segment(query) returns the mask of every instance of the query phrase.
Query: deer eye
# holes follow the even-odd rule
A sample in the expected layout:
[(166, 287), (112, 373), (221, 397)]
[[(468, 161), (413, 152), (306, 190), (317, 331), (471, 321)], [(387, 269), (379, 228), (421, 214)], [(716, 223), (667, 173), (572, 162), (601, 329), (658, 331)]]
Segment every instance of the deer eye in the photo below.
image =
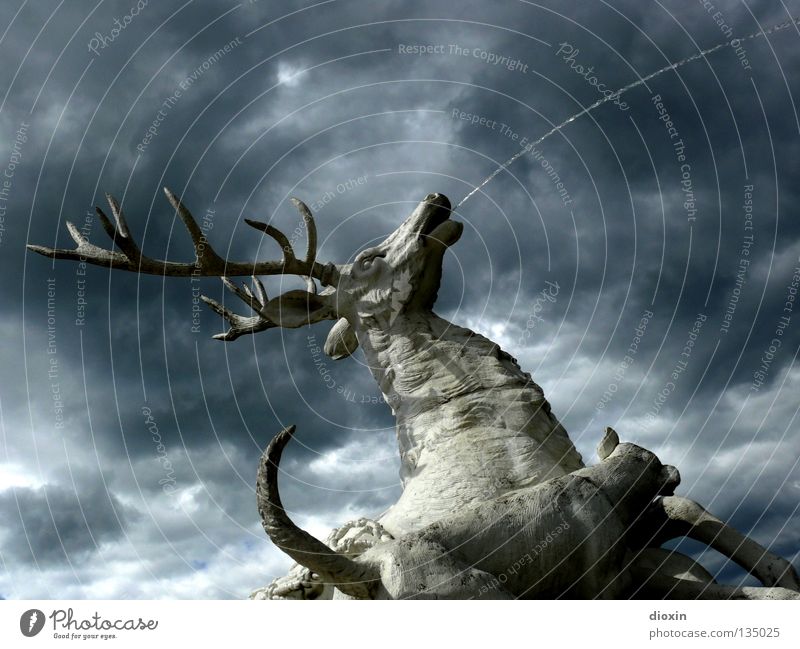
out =
[(362, 276), (374, 273), (380, 266), (378, 260), (386, 256), (386, 253), (376, 249), (368, 249), (359, 254), (355, 260), (354, 267), (358, 274)]

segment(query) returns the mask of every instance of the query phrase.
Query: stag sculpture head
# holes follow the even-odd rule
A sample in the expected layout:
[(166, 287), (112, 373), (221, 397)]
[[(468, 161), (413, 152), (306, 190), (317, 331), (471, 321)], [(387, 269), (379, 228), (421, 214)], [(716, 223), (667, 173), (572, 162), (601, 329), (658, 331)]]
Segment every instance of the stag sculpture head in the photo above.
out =
[[(408, 310), (429, 310), (435, 301), (440, 281), (444, 251), (461, 237), (463, 224), (450, 220), (450, 202), (442, 194), (429, 194), (403, 223), (380, 244), (362, 250), (350, 264), (320, 264), (317, 260), (317, 238), (315, 222), (309, 208), (299, 199), (291, 199), (304, 221), (308, 242), (305, 258), (299, 259), (287, 237), (272, 225), (249, 219), (245, 222), (275, 240), (282, 250), (282, 260), (243, 262), (223, 259), (212, 248), (192, 215), (175, 194), (165, 188), (166, 196), (183, 222), (194, 244), (195, 261), (186, 263), (153, 259), (144, 255), (134, 240), (119, 203), (111, 195), (107, 196), (113, 221), (98, 207), (96, 211), (104, 229), (118, 249), (104, 249), (91, 244), (72, 223), (67, 222), (68, 231), (77, 245), (76, 249), (56, 249), (35, 245), (27, 246), (30, 250), (52, 258), (79, 260), (96, 265), (154, 275), (191, 277), (219, 276), (228, 288), (252, 308), (254, 316), (240, 316), (205, 295), (203, 300), (230, 323), (229, 331), (213, 337), (227, 341), (274, 327), (292, 328), (327, 320), (338, 320), (328, 337), (324, 350), (335, 359), (345, 358), (358, 347), (356, 329), (363, 327), (388, 328), (397, 317)], [(292, 290), (270, 300), (258, 276), (297, 275), (306, 279), (307, 290)], [(252, 286), (237, 286), (229, 277), (252, 275)], [(317, 281), (325, 288), (318, 292)]]
[(429, 194), (416, 208), (403, 224), (381, 243), (360, 252), (353, 263), (339, 268), (339, 282), (333, 300), (340, 315), (355, 323), (371, 320), (390, 320), (402, 311), (409, 309), (430, 309), (434, 303), (441, 278), (442, 259), (445, 249), (460, 238), (463, 228), (463, 224), (450, 220), (450, 202), (442, 194)]
[(381, 243), (362, 250), (351, 263), (335, 267), (335, 281), (319, 294), (306, 291), (291, 291), (270, 302), (266, 310), (268, 318), (282, 326), (292, 327), (328, 319), (338, 319), (326, 341), (325, 350), (335, 360), (351, 355), (358, 345), (356, 330), (372, 329), (388, 332), (398, 317), (411, 310), (430, 310), (436, 298), (441, 278), (443, 256), (447, 247), (458, 240), (463, 230), (463, 224), (450, 220), (450, 202), (442, 194), (429, 194), (403, 223)]

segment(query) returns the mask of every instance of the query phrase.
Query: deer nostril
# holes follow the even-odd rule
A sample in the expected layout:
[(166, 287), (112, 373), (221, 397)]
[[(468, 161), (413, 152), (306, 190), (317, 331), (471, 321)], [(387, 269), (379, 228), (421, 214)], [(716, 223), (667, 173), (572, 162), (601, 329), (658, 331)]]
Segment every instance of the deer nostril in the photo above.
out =
[(426, 203), (451, 211), (451, 204), (449, 200), (445, 195), (438, 193), (429, 193), (425, 198), (422, 203)]

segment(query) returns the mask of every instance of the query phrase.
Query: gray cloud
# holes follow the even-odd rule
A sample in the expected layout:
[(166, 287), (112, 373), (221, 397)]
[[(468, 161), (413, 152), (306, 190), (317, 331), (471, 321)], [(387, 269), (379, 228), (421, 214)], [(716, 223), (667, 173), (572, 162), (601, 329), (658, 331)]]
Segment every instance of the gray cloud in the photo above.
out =
[(0, 492), (0, 510), (6, 523), (3, 533), (3, 558), (5, 562), (13, 561), (43, 567), (68, 564), (73, 569), (108, 543), (118, 542), (124, 534), (128, 524), (138, 518), (138, 512), (123, 505), (115, 495), (107, 490), (105, 484), (98, 481), (91, 484), (80, 483), (74, 487), (70, 485), (47, 485), (37, 488), (21, 488)]
[[(393, 419), (387, 407), (367, 402), (379, 393), (360, 356), (326, 366), (340, 391), (327, 388), (311, 356), (308, 335), (321, 343), (330, 325), (266, 333), (228, 345), (209, 339), (225, 326), (211, 311), (192, 312), (195, 284), (91, 268), (79, 276), (75, 265), (25, 254), (24, 243), (70, 245), (63, 220), (90, 226), (92, 242), (106, 244), (91, 210), (108, 190), (122, 199), (132, 229), (150, 256), (191, 259), (191, 243), (160, 192), (170, 185), (200, 219), (214, 209), (210, 242), (233, 259), (267, 258), (279, 252), (243, 223), (243, 217), (265, 219), (290, 232), (300, 223), (288, 196), (315, 203), (323, 258), (341, 262), (393, 229), (423, 195), (438, 190), (456, 201), (519, 149), (520, 137), (535, 138), (598, 98), (597, 91), (556, 53), (563, 42), (612, 89), (727, 38), (700, 4), (668, 3), (461, 3), (458, 16), (446, 2), (336, 2), (309, 9), (301, 2), (193, 3), (173, 16), (180, 4), (152, 3), (105, 47), (90, 53), (88, 42), (131, 8), (122, 0), (90, 10), (73, 6), (39, 3), (23, 7), (3, 41), (2, 168), (21, 123), (29, 123), (1, 231), (0, 412), (5, 454), (0, 460), (0, 503), (12, 522), (1, 539), (0, 596), (12, 597), (240, 597), (289, 566), (260, 530), (252, 492), (257, 456), (282, 425), (298, 423), (298, 442), (286, 453), (285, 501), (296, 519), (319, 536), (348, 518), (376, 514), (394, 501), (399, 489)], [(459, 210), (466, 234), (447, 255), (437, 311), (496, 340), (532, 372), (588, 460), (604, 425), (615, 425), (624, 438), (645, 443), (681, 468), (684, 490), (787, 556), (798, 551), (795, 351), (800, 343), (795, 313), (759, 391), (750, 388), (780, 319), (800, 252), (796, 209), (800, 127), (792, 99), (800, 55), (791, 29), (745, 43), (750, 71), (728, 49), (664, 75), (624, 95), (629, 111), (607, 104), (541, 144), (541, 159), (525, 155)], [(758, 2), (723, 9), (735, 36), (788, 19), (780, 5)], [(659, 93), (686, 147), (698, 216), (689, 223), (674, 144), (652, 103)], [(749, 266), (727, 334), (721, 328), (737, 282), (744, 231), (743, 185), (754, 185), (753, 243)], [(698, 313), (707, 316), (685, 369), (659, 405)], [(645, 310), (655, 314), (622, 381), (614, 379)], [(534, 329), (525, 328), (544, 281), (558, 282), (559, 292)], [(49, 354), (47, 280), (55, 280), (56, 354)], [(399, 53), (400, 44), (441, 45), (446, 53), (417, 56)], [(215, 279), (200, 282), (201, 291), (240, 309)], [(487, 63), (480, 51), (519, 60), (525, 72)], [(85, 279), (84, 323), (77, 327), (79, 281)], [(91, 555), (94, 561), (68, 564), (55, 532), (60, 532), (69, 559)], [(269, 279), (270, 295), (297, 284)], [(63, 399), (63, 422), (54, 407), (54, 383)], [(572, 200), (566, 206), (552, 175), (557, 174)], [(613, 383), (616, 392), (603, 409), (596, 406)], [(142, 408), (150, 408), (159, 435), (149, 428)], [(336, 187), (360, 176), (367, 180), (341, 192)], [(216, 51), (239, 38), (242, 42), (212, 61)], [(50, 517), (44, 495), (64, 513)], [(464, 113), (485, 118), (484, 125), (457, 117)], [(143, 152), (137, 148), (160, 116)], [(33, 552), (19, 532), (24, 520)], [(58, 377), (47, 374), (55, 357)]]

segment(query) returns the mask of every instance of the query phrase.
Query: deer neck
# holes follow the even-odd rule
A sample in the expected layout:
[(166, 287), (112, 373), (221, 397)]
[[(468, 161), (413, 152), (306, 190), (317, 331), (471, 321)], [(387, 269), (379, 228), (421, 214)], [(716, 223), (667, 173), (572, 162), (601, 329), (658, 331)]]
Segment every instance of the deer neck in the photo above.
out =
[(419, 310), (406, 314), (399, 314), (389, 321), (367, 320), (359, 335), (359, 341), (376, 382), (398, 420), (398, 425), (409, 423), (419, 415), (446, 402), (451, 402), (461, 397), (507, 386), (523, 387), (532, 384), (531, 376), (521, 370), (514, 359), (491, 340), (439, 317), (430, 310)]
[(583, 466), (580, 456), (552, 413), (540, 387), (494, 342), (465, 328), (453, 324), (428, 311), (416, 311), (385, 322), (369, 321), (358, 331), (359, 341), (374, 376), (396, 417), (403, 493), (399, 501), (380, 518), (386, 529), (395, 535), (415, 530), (466, 505), (570, 472)]

